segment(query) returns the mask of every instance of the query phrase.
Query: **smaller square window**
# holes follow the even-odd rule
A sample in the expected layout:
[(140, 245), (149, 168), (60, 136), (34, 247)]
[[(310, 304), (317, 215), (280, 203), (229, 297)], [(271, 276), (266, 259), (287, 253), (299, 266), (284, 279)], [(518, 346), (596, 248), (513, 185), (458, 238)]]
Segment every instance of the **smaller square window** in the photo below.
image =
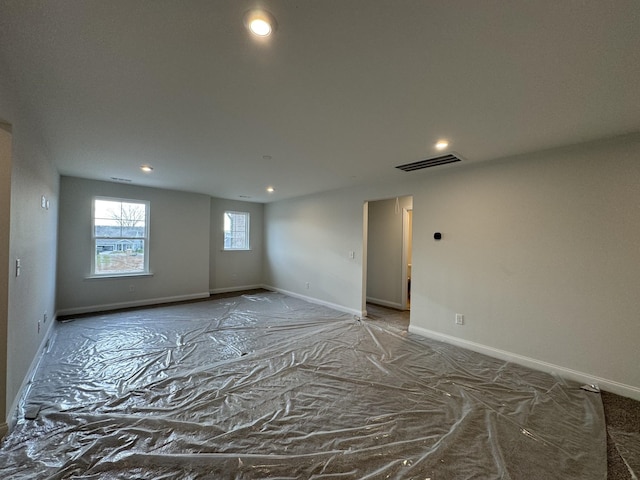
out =
[(250, 214), (247, 212), (240, 212), (226, 211), (224, 214), (224, 250), (249, 250), (250, 248), (249, 236)]

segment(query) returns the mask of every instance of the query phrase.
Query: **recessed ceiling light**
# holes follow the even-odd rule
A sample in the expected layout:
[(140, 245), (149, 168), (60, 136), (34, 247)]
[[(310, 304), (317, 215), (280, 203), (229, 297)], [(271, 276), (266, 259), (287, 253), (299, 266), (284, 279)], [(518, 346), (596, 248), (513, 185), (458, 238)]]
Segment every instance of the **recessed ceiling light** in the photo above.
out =
[(250, 30), (255, 34), (261, 36), (268, 36), (272, 32), (271, 25), (265, 20), (258, 18), (255, 19), (250, 22)]
[(251, 33), (260, 37), (268, 37), (277, 27), (277, 23), (274, 16), (270, 13), (264, 10), (257, 9), (249, 11), (245, 14), (244, 23)]
[(145, 164), (146, 165), (141, 165), (140, 168), (143, 172), (148, 173), (152, 172), (153, 171), (153, 167)]
[(275, 192), (275, 188), (271, 186), (270, 186), (266, 188), (266, 191), (269, 193), (271, 193)]
[(448, 141), (444, 140), (439, 140), (435, 145), (436, 149), (441, 150), (443, 150), (448, 147), (449, 144)]

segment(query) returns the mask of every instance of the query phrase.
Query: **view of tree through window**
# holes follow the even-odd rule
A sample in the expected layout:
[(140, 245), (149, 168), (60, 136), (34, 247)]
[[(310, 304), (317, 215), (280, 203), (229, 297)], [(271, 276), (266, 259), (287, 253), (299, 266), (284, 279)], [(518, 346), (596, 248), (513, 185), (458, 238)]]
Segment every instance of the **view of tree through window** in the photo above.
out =
[(224, 214), (224, 250), (249, 250), (249, 212), (236, 212), (226, 211)]
[(93, 215), (93, 234), (95, 255), (93, 265), (93, 274), (100, 275), (112, 275), (138, 273), (144, 273), (148, 271), (147, 261), (148, 219), (148, 203), (128, 200), (100, 198), (95, 198), (94, 202)]

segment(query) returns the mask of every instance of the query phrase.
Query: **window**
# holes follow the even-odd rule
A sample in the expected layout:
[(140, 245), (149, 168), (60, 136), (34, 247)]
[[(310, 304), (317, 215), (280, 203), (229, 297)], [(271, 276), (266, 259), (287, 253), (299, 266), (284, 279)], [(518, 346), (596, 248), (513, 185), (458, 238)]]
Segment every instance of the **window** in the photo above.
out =
[(126, 275), (148, 273), (148, 248), (149, 202), (111, 198), (94, 198), (93, 205), (92, 233), (93, 247), (92, 274), (109, 276)]
[(224, 250), (250, 250), (249, 237), (250, 214), (247, 212), (238, 212), (226, 211), (224, 214)]

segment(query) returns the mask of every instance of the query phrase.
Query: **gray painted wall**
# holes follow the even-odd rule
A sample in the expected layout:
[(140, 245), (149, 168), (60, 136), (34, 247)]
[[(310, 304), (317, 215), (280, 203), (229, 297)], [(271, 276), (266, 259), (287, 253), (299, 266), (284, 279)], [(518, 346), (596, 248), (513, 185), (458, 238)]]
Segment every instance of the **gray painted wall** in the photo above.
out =
[(399, 197), (396, 210), (396, 198), (368, 202), (367, 271), (366, 294), (368, 301), (395, 308), (403, 308), (402, 287), (403, 217), (403, 209), (412, 209), (412, 197)]
[[(209, 288), (212, 293), (224, 291), (238, 290), (260, 286), (263, 282), (262, 268), (263, 258), (263, 204), (215, 198), (211, 198), (210, 239), (210, 251)], [(250, 251), (223, 251), (223, 216), (225, 211), (250, 212)]]
[[(209, 237), (210, 197), (205, 195), (69, 177), (61, 177), (58, 264), (58, 287), (57, 304), (59, 313), (63, 314), (209, 296)], [(102, 196), (150, 201), (149, 261), (151, 276), (92, 279), (87, 278), (91, 270), (91, 208), (93, 196)]]
[[(594, 378), (611, 390), (640, 399), (640, 323), (637, 294), (640, 289), (640, 214), (640, 134), (471, 166), (459, 165), (411, 174), (382, 185), (360, 187), (269, 204), (265, 208), (265, 280), (271, 286), (336, 304), (349, 311), (363, 308), (360, 263), (348, 260), (345, 251), (363, 244), (362, 221), (364, 201), (413, 193), (413, 251), (411, 328), (419, 333), (466, 342), (467, 346), (494, 353), (507, 352), (514, 361), (534, 361), (539, 368)], [(454, 313), (464, 313), (467, 325), (455, 326)], [(444, 234), (440, 243), (433, 240), (435, 230)], [(317, 287), (305, 291), (304, 282), (310, 280)]]
[[(309, 297), (327, 304), (341, 307), (355, 314), (362, 314), (363, 203), (349, 190), (340, 190), (265, 205), (265, 248), (264, 271), (265, 285), (295, 295)], [(354, 251), (354, 259), (349, 258), (349, 251)]]
[[(21, 387), (41, 348), (53, 323), (55, 308), (55, 263), (57, 232), (57, 204), (59, 184), (59, 177), (47, 154), (47, 150), (36, 128), (37, 124), (28, 115), (28, 110), (11, 93), (12, 89), (6, 83), (0, 82), (0, 120), (12, 125), (12, 149), (11, 160), (2, 157), (2, 182), (3, 198), (8, 194), (6, 173), (10, 172), (11, 196), (10, 204), (4, 200), (0, 207), (5, 235), (9, 234), (8, 251), (6, 242), (0, 242), (3, 253), (1, 257), (8, 260), (7, 298), (0, 297), (0, 306), (6, 319), (7, 335), (1, 337), (3, 345), (0, 351), (6, 348), (6, 365), (0, 362), (2, 370), (0, 392), (3, 407), (0, 411), (0, 431), (7, 421), (10, 410), (16, 403)], [(22, 260), (21, 276), (15, 277), (15, 261), (18, 257)], [(41, 208), (42, 194), (51, 202), (48, 210)], [(43, 323), (45, 311), (48, 315), (48, 321)], [(38, 332), (38, 321), (42, 326)]]
[[(638, 297), (640, 289), (640, 181), (640, 143), (637, 136), (544, 152), (472, 168), (446, 171), (431, 177), (415, 192), (412, 308), (411, 325), (493, 348), (512, 352), (635, 387), (640, 394), (640, 320)], [(465, 326), (454, 325), (455, 312), (465, 314)], [(435, 243), (431, 237), (432, 231), (442, 231), (444, 240)]]
[[(0, 412), (7, 412), (7, 403), (11, 403), (6, 394), (7, 376), (7, 348), (8, 328), (8, 307), (9, 275), (10, 221), (11, 175), (12, 159), (11, 154), (12, 138), (10, 125), (1, 123), (0, 128), (0, 384), (1, 388), (0, 403)], [(7, 429), (6, 414), (3, 413), (0, 423), (0, 438), (4, 435)]]

